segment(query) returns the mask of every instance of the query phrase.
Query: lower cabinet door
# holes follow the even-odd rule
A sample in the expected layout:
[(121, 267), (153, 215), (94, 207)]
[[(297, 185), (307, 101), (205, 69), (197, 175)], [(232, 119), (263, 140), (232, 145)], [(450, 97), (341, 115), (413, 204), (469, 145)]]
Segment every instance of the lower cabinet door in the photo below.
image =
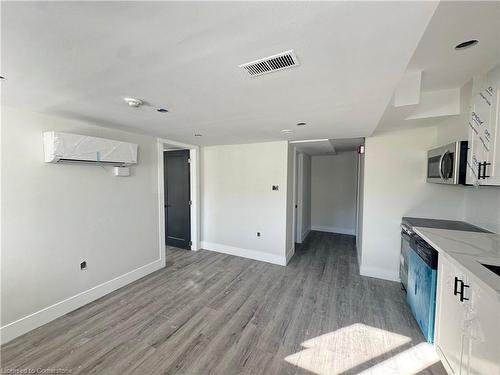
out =
[(464, 274), (444, 257), (440, 256), (438, 262), (438, 276), (439, 280), (438, 285), (436, 336), (436, 345), (445, 362), (445, 366), (455, 375), (459, 375), (462, 364), (462, 350), (465, 337), (464, 333), (465, 315), (465, 301), (461, 303), (459, 295), (455, 295), (455, 278), (464, 281)]
[(500, 303), (494, 293), (490, 293), (484, 289), (479, 288), (471, 282), (470, 289), (470, 298), (471, 308), (467, 315), (465, 324), (467, 333), (464, 343), (463, 352), (462, 375), (468, 375), (483, 374), (500, 375)]

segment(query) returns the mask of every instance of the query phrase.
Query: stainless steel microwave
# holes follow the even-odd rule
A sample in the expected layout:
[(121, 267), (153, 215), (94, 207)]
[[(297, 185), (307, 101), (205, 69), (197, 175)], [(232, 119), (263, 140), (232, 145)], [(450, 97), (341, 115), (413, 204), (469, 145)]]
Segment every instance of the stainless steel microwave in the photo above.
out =
[(459, 141), (428, 151), (427, 162), (427, 182), (446, 184), (465, 184), (466, 180), (467, 155), (468, 145), (468, 141)]

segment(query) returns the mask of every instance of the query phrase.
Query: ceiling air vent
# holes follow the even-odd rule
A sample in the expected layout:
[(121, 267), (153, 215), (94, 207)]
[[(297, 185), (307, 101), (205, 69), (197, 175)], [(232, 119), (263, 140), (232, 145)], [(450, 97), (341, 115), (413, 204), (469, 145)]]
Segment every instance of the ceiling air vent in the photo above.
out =
[(244, 68), (250, 76), (257, 76), (277, 71), (294, 67), (300, 65), (300, 64), (293, 50), (289, 50), (272, 56), (267, 57), (243, 64), (239, 65), (240, 68)]

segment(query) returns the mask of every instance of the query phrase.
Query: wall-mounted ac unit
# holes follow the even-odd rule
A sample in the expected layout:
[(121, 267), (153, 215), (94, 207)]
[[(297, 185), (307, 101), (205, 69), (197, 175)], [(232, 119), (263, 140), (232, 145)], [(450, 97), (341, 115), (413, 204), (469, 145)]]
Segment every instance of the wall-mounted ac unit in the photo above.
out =
[(45, 162), (54, 163), (66, 162), (81, 163), (96, 163), (120, 166), (128, 166), (137, 163), (137, 144), (75, 134), (51, 131), (43, 133), (44, 145)]

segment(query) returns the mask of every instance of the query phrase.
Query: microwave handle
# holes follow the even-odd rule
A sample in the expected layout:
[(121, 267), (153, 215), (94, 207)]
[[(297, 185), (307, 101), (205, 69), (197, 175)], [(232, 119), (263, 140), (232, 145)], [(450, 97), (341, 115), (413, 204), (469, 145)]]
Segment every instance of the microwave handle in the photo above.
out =
[(439, 162), (439, 174), (441, 179), (444, 180), (444, 176), (442, 171), (443, 161), (445, 156), (448, 152), (449, 151), (445, 151), (441, 156)]

